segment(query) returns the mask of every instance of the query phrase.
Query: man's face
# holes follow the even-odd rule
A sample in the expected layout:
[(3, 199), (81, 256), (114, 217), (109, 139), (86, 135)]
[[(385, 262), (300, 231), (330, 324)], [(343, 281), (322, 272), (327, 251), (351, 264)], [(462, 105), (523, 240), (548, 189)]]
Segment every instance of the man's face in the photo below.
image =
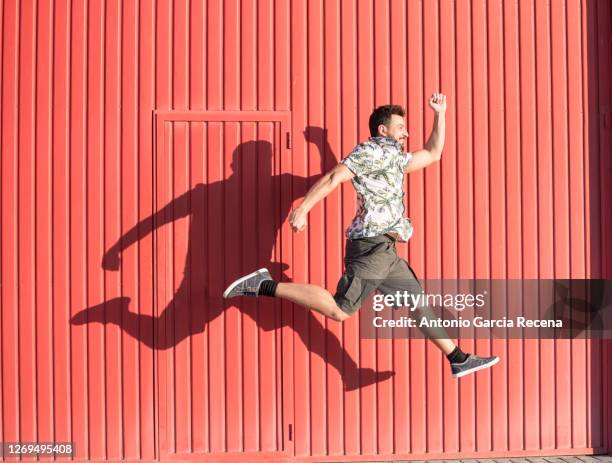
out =
[(398, 115), (393, 114), (387, 127), (381, 124), (379, 127), (379, 132), (382, 136), (389, 137), (393, 138), (402, 144), (407, 139), (408, 135), (404, 118)]

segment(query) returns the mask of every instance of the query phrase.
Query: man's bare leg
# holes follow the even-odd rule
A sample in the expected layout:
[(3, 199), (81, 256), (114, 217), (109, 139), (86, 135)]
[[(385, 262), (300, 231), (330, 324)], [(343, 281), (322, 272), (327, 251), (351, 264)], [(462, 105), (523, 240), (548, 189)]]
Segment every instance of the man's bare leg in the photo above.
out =
[[(316, 311), (328, 317), (341, 322), (350, 316), (342, 311), (337, 305), (331, 294), (323, 288), (312, 284), (292, 283), (279, 283), (274, 296), (285, 299)], [(443, 336), (446, 330), (431, 328), (424, 331), (431, 341), (446, 355), (450, 354), (457, 346), (449, 339)], [(424, 315), (423, 310), (420, 314)]]
[[(339, 308), (331, 294), (325, 289), (313, 284), (291, 283), (279, 283), (276, 289), (275, 297), (282, 298), (314, 310), (328, 317), (341, 322), (350, 316)], [(446, 332), (442, 329), (431, 328), (424, 331), (431, 341), (446, 355), (450, 354), (454, 350), (456, 346), (450, 339), (442, 337)]]
[(438, 339), (434, 338), (434, 339), (430, 338), (431, 342), (432, 342), (442, 351), (444, 355), (447, 355), (451, 353), (455, 349), (456, 345), (449, 339)]
[[(315, 285), (298, 283), (278, 283), (274, 296), (285, 299), (316, 311), (337, 321), (342, 321), (350, 317), (339, 308), (331, 294), (325, 289)], [(434, 343), (448, 359), (451, 363), (453, 377), (459, 377), (492, 366), (500, 360), (496, 357), (482, 358), (462, 352), (449, 337), (443, 328), (425, 328), (420, 328), (430, 341)], [(433, 314), (428, 307), (417, 308), (416, 314), (418, 318), (434, 318)], [(461, 360), (455, 360), (451, 358), (461, 356)], [(462, 366), (457, 363), (466, 363)]]
[(342, 321), (350, 317), (349, 315), (340, 309), (337, 305), (332, 295), (325, 289), (319, 286), (311, 284), (295, 283), (279, 283), (276, 288), (275, 297), (281, 298), (314, 310), (324, 315), (337, 321)]

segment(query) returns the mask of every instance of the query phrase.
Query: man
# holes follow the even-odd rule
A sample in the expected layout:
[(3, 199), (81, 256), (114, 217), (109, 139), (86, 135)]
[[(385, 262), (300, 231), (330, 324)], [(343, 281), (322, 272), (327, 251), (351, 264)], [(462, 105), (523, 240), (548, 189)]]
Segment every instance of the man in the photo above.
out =
[[(412, 236), (412, 222), (404, 216), (404, 173), (414, 172), (440, 160), (445, 136), (446, 96), (435, 92), (428, 101), (435, 115), (432, 132), (424, 148), (412, 153), (404, 153), (403, 145), (408, 135), (404, 118), (406, 112), (399, 106), (387, 105), (376, 108), (369, 118), (370, 138), (353, 149), (350, 154), (312, 186), (299, 206), (291, 212), (289, 219), (292, 229), (297, 232), (304, 231), (308, 212), (343, 182), (351, 180), (357, 194), (357, 209), (355, 217), (346, 231), (345, 271), (338, 283), (334, 297), (326, 289), (312, 284), (276, 282), (264, 268), (238, 279), (227, 288), (223, 295), (227, 298), (238, 296), (265, 296), (282, 298), (312, 309), (337, 321), (342, 321), (354, 314), (370, 293), (376, 289), (387, 295), (402, 291), (419, 294), (422, 289), (414, 273), (406, 261), (398, 257), (395, 247), (396, 241), (405, 242)], [(449, 359), (453, 377), (459, 377), (493, 365), (499, 361), (498, 357), (480, 357), (462, 352), (448, 337), (443, 329), (421, 329)], [(416, 308), (419, 315), (428, 317), (431, 313), (427, 307)]]

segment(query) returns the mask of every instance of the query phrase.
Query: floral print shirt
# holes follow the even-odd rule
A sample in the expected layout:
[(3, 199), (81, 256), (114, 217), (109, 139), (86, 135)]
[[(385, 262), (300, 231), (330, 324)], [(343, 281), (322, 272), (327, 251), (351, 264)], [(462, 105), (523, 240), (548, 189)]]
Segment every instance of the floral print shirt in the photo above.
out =
[(355, 174), (352, 181), (357, 194), (357, 209), (355, 217), (346, 231), (346, 238), (353, 239), (376, 236), (391, 232), (398, 232), (398, 241), (406, 241), (412, 236), (413, 228), (410, 219), (404, 217), (404, 170), (412, 156), (410, 153), (404, 153), (401, 144), (391, 137), (371, 137), (366, 141), (357, 145), (349, 155), (340, 162)]

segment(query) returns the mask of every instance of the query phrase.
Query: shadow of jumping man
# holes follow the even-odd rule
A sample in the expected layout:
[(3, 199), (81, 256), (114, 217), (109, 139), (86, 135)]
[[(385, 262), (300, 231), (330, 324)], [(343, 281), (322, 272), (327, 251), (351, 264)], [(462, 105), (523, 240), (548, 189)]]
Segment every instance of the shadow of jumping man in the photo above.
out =
[[(287, 173), (274, 175), (272, 170), (273, 148), (268, 141), (248, 141), (239, 145), (232, 154), (232, 173), (227, 179), (197, 186), (177, 197), (161, 209), (132, 227), (105, 254), (101, 264), (105, 270), (114, 271), (119, 269), (121, 252), (159, 227), (185, 217), (190, 216), (187, 248), (183, 278), (172, 299), (158, 316), (136, 313), (129, 310), (130, 297), (118, 297), (80, 311), (71, 318), (71, 324), (78, 325), (95, 322), (115, 324), (130, 335), (151, 348), (163, 350), (173, 347), (187, 337), (204, 331), (207, 325), (229, 307), (234, 306), (253, 319), (258, 326), (267, 332), (289, 324), (281, 317), (279, 300), (264, 298), (248, 301), (244, 298), (228, 300), (222, 298), (223, 287), (246, 272), (256, 268), (267, 267), (276, 280), (291, 281), (284, 272), (289, 266), (282, 262), (271, 262), (277, 235), (290, 212), (292, 201), (303, 196), (322, 174), (304, 177)], [(336, 336), (331, 332), (308, 310), (308, 330), (296, 330), (306, 347), (333, 366), (342, 377), (347, 391), (390, 378), (395, 372), (377, 372), (369, 368), (360, 368), (344, 349)], [(267, 211), (253, 223), (242, 223), (242, 230), (234, 230), (223, 224), (211, 229), (208, 225), (230, 213), (239, 213), (227, 210), (228, 198), (247, 198), (256, 194), (251, 191), (244, 191), (248, 177), (249, 186), (266, 185), (291, 185), (292, 200), (276, 201), (276, 219), (268, 221), (271, 206), (260, 203), (258, 212)], [(304, 132), (306, 140), (315, 144), (321, 154), (321, 169), (324, 173), (338, 163), (327, 139), (326, 130), (316, 127), (308, 127)], [(325, 343), (311, 342), (311, 339), (328, 339)], [(266, 232), (257, 232), (258, 225), (262, 225)], [(272, 202), (274, 198), (263, 198)], [(297, 310), (307, 310), (298, 306)]]

